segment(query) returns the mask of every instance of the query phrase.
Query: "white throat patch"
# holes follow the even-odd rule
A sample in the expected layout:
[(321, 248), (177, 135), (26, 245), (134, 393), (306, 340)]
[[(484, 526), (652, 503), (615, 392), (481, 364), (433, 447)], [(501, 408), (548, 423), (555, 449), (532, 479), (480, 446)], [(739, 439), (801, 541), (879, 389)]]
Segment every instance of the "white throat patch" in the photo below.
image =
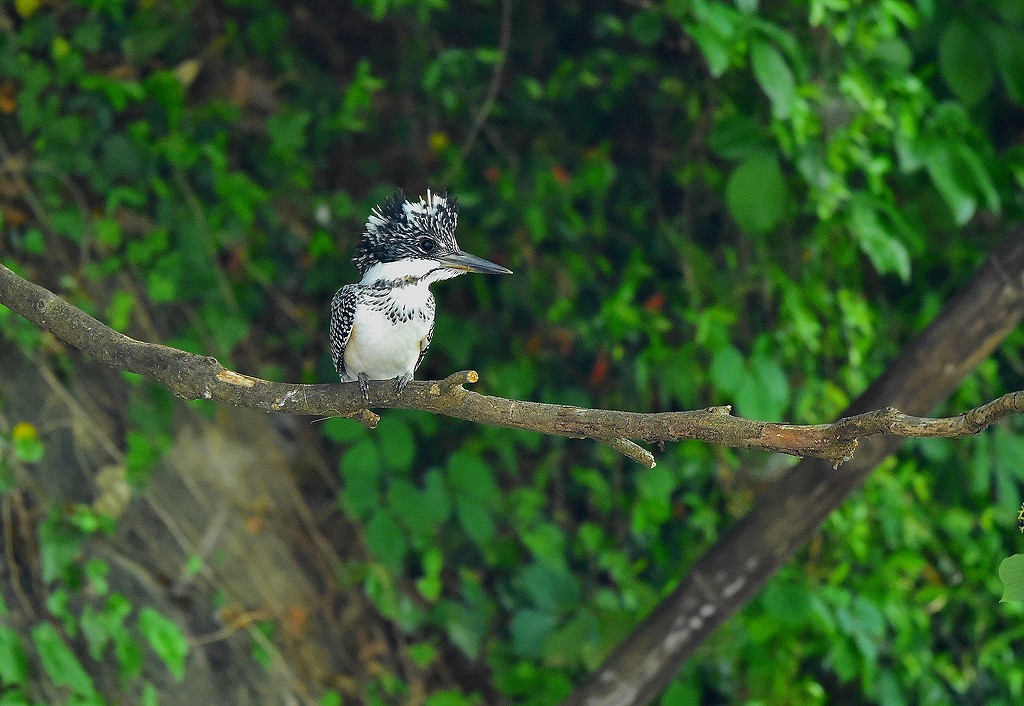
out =
[(412, 281), (409, 283), (426, 284), (452, 278), (465, 272), (448, 268), (437, 261), (428, 259), (410, 259), (391, 262), (378, 263), (369, 268), (361, 280), (361, 284), (368, 285), (377, 282)]

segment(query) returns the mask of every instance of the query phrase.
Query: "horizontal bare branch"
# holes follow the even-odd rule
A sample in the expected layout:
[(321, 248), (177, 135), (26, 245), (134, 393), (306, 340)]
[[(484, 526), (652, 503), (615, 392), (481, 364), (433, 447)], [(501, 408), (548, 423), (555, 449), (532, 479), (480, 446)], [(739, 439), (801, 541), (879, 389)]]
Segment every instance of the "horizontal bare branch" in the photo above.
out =
[(308, 385), (270, 382), (225, 369), (217, 359), (131, 338), (114, 330), (44, 288), (31, 283), (0, 264), (0, 302), (62, 340), (111, 367), (150, 376), (166, 385), (175, 395), (187, 399), (210, 399), (259, 410), (304, 415), (353, 417), (372, 427), (378, 418), (366, 408), (417, 409), (476, 422), (567, 437), (596, 439), (647, 466), (654, 466), (654, 456), (632, 441), (657, 442), (697, 439), (722, 445), (827, 459), (836, 466), (852, 457), (860, 438), (881, 433), (904, 437), (960, 437), (975, 434), (1008, 415), (1024, 412), (1024, 392), (1012, 393), (955, 417), (935, 419), (905, 415), (895, 408), (876, 410), (821, 425), (798, 425), (755, 421), (731, 415), (729, 406), (690, 411), (646, 413), (585, 408), (510, 399), (473, 393), (462, 387), (479, 379), (475, 371), (461, 371), (441, 381), (412, 381), (400, 395), (393, 381), (371, 381), (368, 402), (362, 400), (357, 383)]

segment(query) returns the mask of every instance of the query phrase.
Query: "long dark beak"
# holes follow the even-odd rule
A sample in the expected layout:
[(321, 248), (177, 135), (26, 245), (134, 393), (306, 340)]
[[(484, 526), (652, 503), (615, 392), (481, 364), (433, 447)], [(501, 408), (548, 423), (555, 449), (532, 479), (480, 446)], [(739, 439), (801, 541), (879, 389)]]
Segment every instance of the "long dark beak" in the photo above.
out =
[(440, 262), (447, 267), (464, 271), (489, 274), (512, 274), (511, 270), (490, 261), (462, 251), (440, 257)]

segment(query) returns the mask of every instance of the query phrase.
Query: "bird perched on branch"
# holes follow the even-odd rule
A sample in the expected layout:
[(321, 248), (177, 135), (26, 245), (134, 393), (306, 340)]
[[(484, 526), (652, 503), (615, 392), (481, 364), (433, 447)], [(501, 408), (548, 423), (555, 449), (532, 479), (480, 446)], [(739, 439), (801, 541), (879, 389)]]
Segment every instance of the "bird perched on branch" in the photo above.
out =
[(450, 279), (468, 272), (511, 274), (506, 268), (461, 250), (455, 238), (458, 205), (454, 195), (432, 193), (428, 190), (426, 198), (408, 202), (401, 191), (371, 213), (353, 261), (363, 277), (360, 282), (342, 287), (333, 298), (331, 309), (330, 340), (334, 364), (343, 382), (358, 381), (363, 399), (368, 399), (368, 380), (396, 379), (399, 393), (405, 389), (422, 361), (432, 337), (435, 318), (435, 300), (428, 288), (433, 282)]

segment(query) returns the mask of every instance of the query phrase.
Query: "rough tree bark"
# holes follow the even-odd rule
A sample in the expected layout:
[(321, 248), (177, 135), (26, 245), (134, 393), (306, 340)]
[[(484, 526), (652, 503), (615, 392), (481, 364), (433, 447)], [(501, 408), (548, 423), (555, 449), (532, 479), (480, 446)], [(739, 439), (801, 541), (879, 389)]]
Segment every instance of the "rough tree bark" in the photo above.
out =
[(379, 418), (368, 407), (416, 409), (488, 424), (569, 437), (595, 439), (648, 466), (655, 465), (653, 454), (630, 440), (657, 442), (697, 439), (724, 445), (826, 459), (835, 467), (853, 457), (859, 439), (882, 433), (910, 437), (960, 437), (977, 433), (1004, 416), (1024, 412), (1024, 392), (1012, 393), (955, 417), (940, 419), (913, 417), (891, 406), (847, 417), (832, 424), (802, 425), (763, 422), (732, 416), (729, 407), (714, 407), (701, 410), (649, 413), (583, 408), (482, 395), (463, 389), (464, 384), (478, 381), (475, 371), (461, 371), (441, 381), (414, 381), (399, 395), (393, 381), (371, 381), (368, 400), (362, 400), (356, 384), (304, 385), (271, 382), (227, 370), (217, 359), (131, 338), (115, 331), (51, 292), (0, 266), (0, 302), (59, 338), (114, 368), (152, 376), (184, 399), (211, 399), (263, 411), (310, 415), (355, 417), (372, 428)]
[[(865, 440), (854, 459), (837, 472), (826, 462), (810, 458), (794, 466), (759, 497), (753, 509), (695, 563), (687, 577), (574, 694), (564, 702), (564, 706), (631, 706), (649, 703), (669, 684), (688, 658), (725, 620), (742, 607), (791, 556), (811, 538), (825, 518), (847, 498), (883, 459), (897, 450), (904, 440), (888, 436)], [(869, 409), (891, 405), (919, 414), (927, 413), (948, 397), (980, 362), (987, 358), (1024, 317), (1024, 229), (1016, 229), (984, 265), (969, 284), (950, 301), (929, 327), (913, 340), (880, 378), (848, 408), (845, 415), (857, 415)]]

